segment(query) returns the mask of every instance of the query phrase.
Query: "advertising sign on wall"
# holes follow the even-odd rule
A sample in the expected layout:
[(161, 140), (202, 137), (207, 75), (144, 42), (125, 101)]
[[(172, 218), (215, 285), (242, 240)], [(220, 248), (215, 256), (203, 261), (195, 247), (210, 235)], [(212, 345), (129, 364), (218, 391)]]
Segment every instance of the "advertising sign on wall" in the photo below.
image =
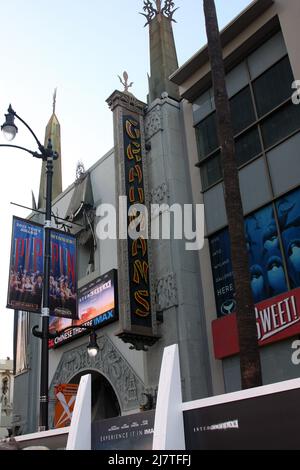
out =
[(248, 398), (226, 402), (184, 411), (184, 419), (186, 450), (244, 450), (248, 449), (257, 450), (300, 449), (299, 435), (300, 401), (300, 390), (297, 388)]
[[(40, 313), (41, 309), (44, 271), (44, 226), (14, 216), (13, 221), (10, 266), (7, 304), (7, 308)], [(50, 279), (50, 314), (75, 319), (77, 318), (77, 311), (76, 248), (76, 238), (72, 235), (52, 228), (51, 233), (51, 256)]]
[[(255, 309), (257, 332), (259, 346), (263, 346), (289, 338), (300, 334), (300, 288), (298, 288), (267, 300), (255, 305)], [(236, 315), (232, 314), (212, 322), (212, 328), (215, 358), (220, 359), (234, 355), (239, 354), (239, 345)]]
[[(112, 270), (107, 273), (97, 278), (78, 290), (78, 320), (70, 320), (66, 318), (51, 317), (49, 330), (53, 333), (58, 332), (58, 336), (54, 339), (49, 340), (49, 347), (51, 348), (59, 346), (83, 334), (87, 333), (81, 326), (92, 326), (96, 328), (100, 328), (118, 319), (117, 279), (117, 274), (116, 270)], [(59, 334), (61, 330), (70, 326), (75, 327), (71, 330), (65, 331)]]
[(146, 412), (98, 421), (94, 421), (92, 424), (92, 450), (152, 450), (155, 411), (151, 410)]
[(229, 235), (228, 230), (223, 230), (210, 239), (210, 251), (213, 274), (215, 296), (218, 315), (219, 317), (232, 313), (235, 308), (235, 292), (231, 258)]
[(54, 391), (56, 401), (55, 405), (54, 428), (56, 429), (65, 427), (70, 425), (75, 404), (79, 384), (61, 384), (55, 386)]
[[(251, 278), (251, 284), (254, 302), (258, 303), (287, 291), (288, 287), (284, 265), (284, 259), (291, 289), (300, 287), (300, 189), (297, 189), (278, 199), (274, 207), (270, 204), (248, 216), (245, 220), (245, 229), (249, 258), (249, 266)], [(234, 288), (230, 250), (230, 243), (228, 229), (224, 229), (210, 238), (210, 248), (217, 313), (218, 318), (231, 313), (235, 309)], [(276, 207), (280, 234), (278, 231), (274, 211)]]

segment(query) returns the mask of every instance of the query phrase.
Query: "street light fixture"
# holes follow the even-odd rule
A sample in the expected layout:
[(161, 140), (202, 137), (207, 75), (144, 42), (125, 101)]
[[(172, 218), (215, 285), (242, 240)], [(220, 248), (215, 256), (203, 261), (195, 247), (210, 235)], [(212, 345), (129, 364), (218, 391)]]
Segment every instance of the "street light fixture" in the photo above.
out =
[(50, 303), (49, 292), (50, 264), (51, 217), (52, 192), (53, 161), (59, 157), (57, 152), (53, 151), (50, 138), (48, 141), (47, 147), (43, 146), (31, 128), (13, 109), (10, 104), (6, 115), (5, 116), (5, 123), (0, 127), (8, 141), (12, 141), (16, 136), (18, 129), (14, 122), (16, 118), (27, 128), (34, 138), (38, 146), (39, 152), (35, 152), (20, 146), (9, 144), (0, 144), (0, 147), (6, 147), (17, 148), (30, 153), (33, 157), (41, 159), (46, 162), (46, 207), (44, 227), (45, 228), (44, 239), (44, 277), (42, 297), (42, 307), (41, 311), (42, 321), (42, 332), (35, 331), (36, 336), (42, 339), (41, 358), (40, 397), (40, 402), (39, 431), (48, 430), (48, 385), (49, 363), (48, 341), (49, 337), (49, 316), (50, 312), (49, 307)]
[(88, 345), (87, 348), (88, 353), (91, 358), (96, 356), (97, 355), (99, 351), (99, 347), (97, 343), (97, 338), (96, 333), (95, 331), (91, 331), (90, 336), (90, 340)]
[(6, 118), (5, 122), (1, 127), (1, 129), (5, 137), (8, 141), (12, 141), (15, 137), (18, 131), (17, 127), (14, 123), (15, 116), (12, 108), (9, 104), (8, 113), (9, 114), (5, 114), (5, 118)]

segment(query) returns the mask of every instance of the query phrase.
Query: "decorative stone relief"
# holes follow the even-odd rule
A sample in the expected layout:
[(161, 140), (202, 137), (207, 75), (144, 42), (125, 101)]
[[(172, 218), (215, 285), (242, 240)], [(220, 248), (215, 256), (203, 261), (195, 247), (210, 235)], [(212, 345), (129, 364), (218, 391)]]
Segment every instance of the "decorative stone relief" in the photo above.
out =
[(96, 357), (90, 358), (87, 352), (87, 344), (81, 344), (78, 348), (65, 352), (62, 356), (59, 364), (53, 378), (50, 388), (50, 405), (52, 401), (52, 414), (54, 410), (54, 385), (60, 384), (69, 383), (74, 376), (87, 370), (93, 370), (98, 372), (104, 376), (111, 384), (118, 398), (122, 412), (138, 409), (145, 388), (143, 383), (110, 339), (106, 336), (102, 336), (98, 338), (99, 351)]
[(167, 203), (168, 200), (170, 195), (169, 191), (169, 187), (167, 183), (164, 183), (159, 186), (151, 191), (151, 203), (154, 204), (158, 204)]
[(178, 305), (178, 291), (176, 277), (175, 273), (171, 273), (166, 276), (158, 280), (156, 288), (156, 306), (157, 312), (161, 312)]
[(158, 132), (158, 131), (163, 130), (161, 111), (161, 109), (159, 105), (157, 105), (146, 115), (145, 120), (145, 134), (146, 140), (149, 140), (152, 136)]

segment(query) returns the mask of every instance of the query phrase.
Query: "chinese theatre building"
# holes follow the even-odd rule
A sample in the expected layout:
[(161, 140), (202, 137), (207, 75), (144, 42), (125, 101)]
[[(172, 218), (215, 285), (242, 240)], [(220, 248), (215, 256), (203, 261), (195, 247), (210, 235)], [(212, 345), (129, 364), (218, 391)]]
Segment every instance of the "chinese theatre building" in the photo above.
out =
[[(300, 4), (293, 0), (258, 0), (253, 2), (221, 32), (226, 74), (236, 144), (236, 154), (245, 222), (245, 231), (248, 247), (252, 290), (256, 307), (256, 317), (264, 384), (299, 377), (299, 366), (294, 354), (300, 331), (300, 170), (299, 159), (300, 133), (300, 104), (293, 82), (300, 79), (299, 32)], [(233, 279), (219, 146), (216, 129), (216, 117), (207, 47), (205, 46), (171, 76), (171, 81), (179, 86), (187, 146), (192, 190), (195, 203), (205, 203), (207, 245), (199, 253), (205, 315), (214, 393), (240, 389), (239, 350), (235, 313), (235, 291)]]
[[(140, 223), (140, 235), (135, 239), (129, 238), (124, 230), (136, 217), (134, 205), (139, 204), (150, 210), (150, 205), (155, 204), (161, 207), (151, 220), (160, 221), (164, 211), (174, 204), (193, 204), (179, 90), (178, 86), (170, 81), (169, 77), (178, 67), (172, 24), (174, 6), (167, 2), (144, 2), (144, 10), (150, 32), (150, 70), (148, 103), (136, 98), (131, 92), (127, 72), (123, 73), (124, 91), (114, 91), (107, 100), (114, 124), (114, 148), (87, 170), (78, 164), (75, 183), (61, 193), (61, 167), (57, 165), (54, 171), (53, 225), (58, 229), (77, 238), (77, 256), (73, 258), (66, 242), (62, 246), (59, 234), (52, 248), (52, 271), (50, 281), (50, 293), (53, 309), (58, 314), (50, 318), (50, 332), (59, 334), (49, 340), (49, 394), (49, 425), (67, 423), (57, 410), (62, 410), (63, 398), (57, 408), (58, 399), (65, 390), (66, 403), (73, 403), (73, 395), (81, 376), (87, 373), (92, 373), (92, 419), (97, 420), (135, 413), (155, 406), (156, 394), (163, 351), (166, 346), (177, 343), (179, 347), (184, 400), (189, 400), (213, 394), (206, 323), (198, 253), (186, 250), (185, 239), (152, 239), (147, 236), (151, 228), (142, 217)], [(31, 335), (31, 328), (40, 321), (36, 314), (18, 311), (15, 317), (15, 347), (18, 352), (15, 366), (14, 427), (17, 432), (26, 433), (36, 431), (39, 400), (40, 341)], [(51, 137), (54, 149), (60, 152), (60, 126), (54, 111), (46, 131), (46, 138)], [(61, 313), (70, 307), (71, 298), (74, 293), (74, 272), (77, 273), (78, 319), (64, 318)], [(92, 325), (96, 330), (99, 352), (91, 358), (87, 350), (89, 335), (80, 325)], [(116, 231), (104, 226), (107, 214), (111, 207), (115, 208)], [(38, 208), (43, 208), (44, 194), (43, 171), (41, 181)], [(42, 218), (32, 213), (31, 220), (41, 224)], [(106, 229), (107, 237), (102, 236)]]

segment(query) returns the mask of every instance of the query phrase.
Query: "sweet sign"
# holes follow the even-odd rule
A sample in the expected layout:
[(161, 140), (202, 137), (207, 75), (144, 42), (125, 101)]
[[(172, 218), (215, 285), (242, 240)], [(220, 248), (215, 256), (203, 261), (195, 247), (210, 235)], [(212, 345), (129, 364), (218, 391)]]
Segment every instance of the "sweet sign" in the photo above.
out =
[[(260, 346), (264, 346), (300, 334), (300, 288), (298, 288), (267, 300), (260, 303), (255, 306), (255, 311), (258, 341)], [(239, 354), (239, 347), (236, 314), (234, 313), (219, 319), (212, 322), (212, 328), (215, 357), (220, 359), (234, 355)]]

